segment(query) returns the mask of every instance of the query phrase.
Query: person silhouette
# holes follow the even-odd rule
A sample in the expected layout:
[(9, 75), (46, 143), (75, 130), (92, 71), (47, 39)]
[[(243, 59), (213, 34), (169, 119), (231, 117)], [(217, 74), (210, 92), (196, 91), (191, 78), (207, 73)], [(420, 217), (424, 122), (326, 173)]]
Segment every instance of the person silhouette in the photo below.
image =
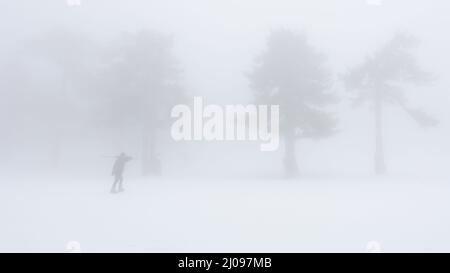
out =
[[(126, 163), (133, 159), (132, 158), (132, 157), (127, 156), (126, 154), (122, 152), (116, 159), (113, 166), (112, 174), (114, 177), (114, 182), (111, 189), (111, 193), (123, 192), (124, 191), (123, 184), (123, 174), (125, 167)], [(117, 186), (119, 188), (116, 190)]]

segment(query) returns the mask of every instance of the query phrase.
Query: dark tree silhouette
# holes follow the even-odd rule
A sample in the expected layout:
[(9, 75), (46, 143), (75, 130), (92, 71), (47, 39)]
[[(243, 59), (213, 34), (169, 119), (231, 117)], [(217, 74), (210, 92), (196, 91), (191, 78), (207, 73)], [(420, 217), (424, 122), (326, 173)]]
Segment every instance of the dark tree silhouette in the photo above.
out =
[(284, 166), (287, 176), (294, 176), (298, 171), (296, 156), (296, 141), (300, 138), (320, 138), (332, 135), (335, 131), (336, 121), (323, 107), (336, 101), (335, 97), (328, 92), (330, 86), (331, 78), (325, 62), (326, 58), (309, 45), (305, 36), (288, 30), (278, 30), (271, 33), (268, 40), (267, 48), (259, 57), (253, 70), (249, 76), (256, 100), (260, 103), (280, 105), (280, 131), (284, 138), (285, 149)]
[(143, 31), (136, 34), (124, 34), (108, 51), (105, 64), (106, 70), (102, 75), (103, 87), (106, 93), (109, 120), (117, 126), (126, 129), (136, 125), (142, 136), (142, 175), (159, 174), (160, 170), (156, 139), (158, 130), (166, 126), (170, 120), (170, 108), (181, 101), (184, 93), (179, 84), (180, 78), (180, 71), (172, 52), (172, 42), (171, 38), (161, 34), (149, 31)]
[(344, 77), (344, 82), (347, 90), (351, 91), (356, 95), (355, 100), (357, 104), (367, 101), (374, 105), (375, 130), (375, 174), (383, 174), (386, 170), (383, 146), (383, 107), (387, 103), (398, 105), (416, 121), (422, 126), (427, 127), (436, 125), (437, 121), (422, 111), (417, 109), (413, 109), (407, 106), (407, 101), (402, 91), (402, 87), (406, 84), (413, 84), (417, 85), (429, 82), (431, 76), (420, 69), (416, 62), (415, 58), (411, 50), (418, 46), (418, 40), (410, 35), (402, 33), (398, 33), (387, 44), (372, 55), (367, 57), (364, 63), (350, 70)]

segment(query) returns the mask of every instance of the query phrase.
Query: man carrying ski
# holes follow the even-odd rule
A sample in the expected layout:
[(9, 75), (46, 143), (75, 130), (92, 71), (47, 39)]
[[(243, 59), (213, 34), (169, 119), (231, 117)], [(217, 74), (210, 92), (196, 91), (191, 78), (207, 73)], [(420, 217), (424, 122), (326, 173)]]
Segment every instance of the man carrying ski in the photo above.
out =
[(122, 192), (124, 191), (123, 184), (123, 174), (125, 167), (126, 163), (133, 159), (132, 158), (132, 157), (127, 156), (125, 153), (121, 153), (116, 159), (113, 167), (112, 174), (114, 177), (114, 181), (113, 185), (111, 189), (111, 193), (115, 193)]

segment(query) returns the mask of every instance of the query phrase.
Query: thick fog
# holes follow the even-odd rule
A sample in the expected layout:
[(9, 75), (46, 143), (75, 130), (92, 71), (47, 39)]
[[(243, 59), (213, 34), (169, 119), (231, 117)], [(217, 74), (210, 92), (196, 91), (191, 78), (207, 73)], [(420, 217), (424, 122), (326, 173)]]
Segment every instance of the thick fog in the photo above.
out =
[[(398, 0), (217, 0), (120, 1), (116, 0), (0, 0), (0, 192), (2, 224), (0, 228), (0, 251), (64, 252), (80, 247), (82, 251), (249, 252), (364, 252), (374, 244), (383, 251), (450, 251), (450, 237), (448, 165), (450, 161), (449, 55), (450, 39), (445, 29), (450, 23), (448, 1)], [(279, 105), (279, 148), (272, 151), (261, 151), (262, 140), (194, 139), (177, 139), (173, 137), (174, 107), (184, 105), (195, 112), (196, 99), (220, 109), (233, 105)], [(111, 190), (114, 181), (123, 177), (119, 165), (122, 158), (124, 192)], [(277, 128), (273, 122), (268, 128), (272, 131)]]

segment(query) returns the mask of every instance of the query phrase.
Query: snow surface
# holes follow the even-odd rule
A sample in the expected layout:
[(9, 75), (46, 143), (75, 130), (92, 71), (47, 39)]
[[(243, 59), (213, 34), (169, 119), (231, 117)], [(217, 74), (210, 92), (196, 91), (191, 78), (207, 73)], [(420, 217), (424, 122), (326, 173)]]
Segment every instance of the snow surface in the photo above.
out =
[(60, 180), (54, 177), (48, 180), (18, 179), (4, 181), (0, 196), (1, 203), (0, 252), (66, 252), (67, 244), (72, 241), (79, 242), (82, 252), (366, 252), (368, 242), (377, 241), (384, 252), (450, 251), (449, 186), (446, 180), (405, 177), (372, 178), (352, 176), (338, 178), (316, 177), (303, 177), (293, 180), (285, 180), (272, 178), (243, 180), (230, 178), (219, 180), (154, 178), (125, 180), (127, 192), (113, 195), (108, 192), (111, 183), (110, 179), (88, 180), (84, 179)]

